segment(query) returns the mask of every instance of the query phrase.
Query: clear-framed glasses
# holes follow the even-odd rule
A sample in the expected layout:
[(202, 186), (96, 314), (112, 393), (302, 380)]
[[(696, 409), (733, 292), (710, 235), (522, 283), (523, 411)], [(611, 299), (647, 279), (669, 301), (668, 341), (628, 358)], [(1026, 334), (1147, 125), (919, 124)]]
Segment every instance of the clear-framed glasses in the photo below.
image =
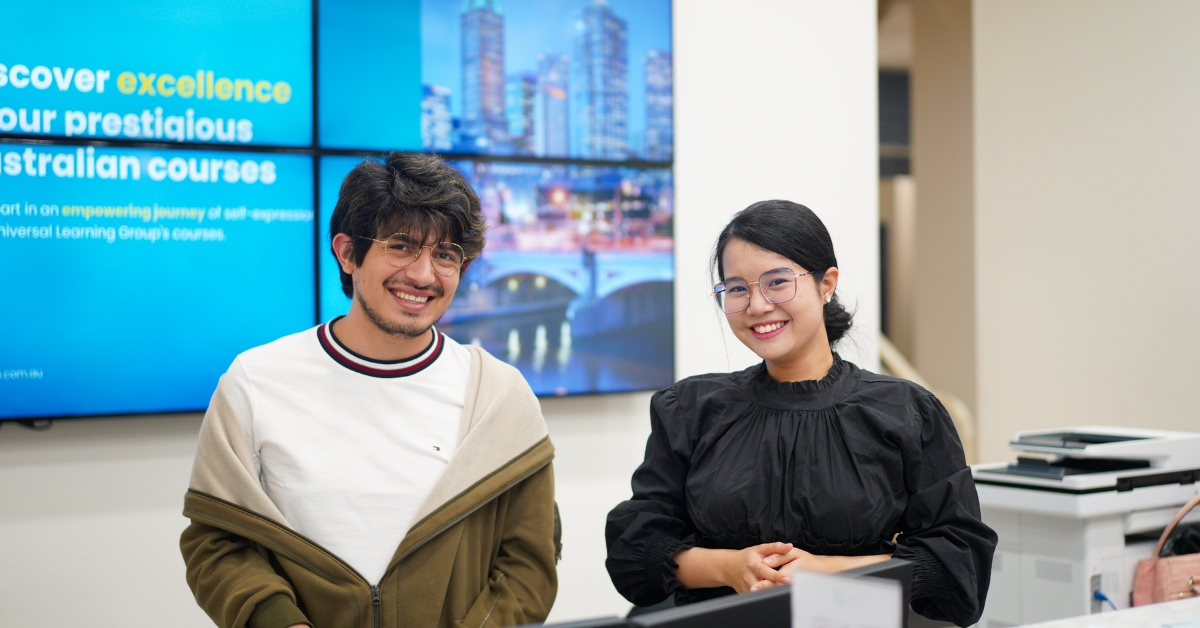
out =
[(398, 268), (403, 268), (415, 262), (420, 256), (424, 249), (429, 249), (433, 267), (438, 274), (445, 276), (453, 276), (460, 270), (465, 259), (465, 252), (457, 243), (441, 243), (430, 246), (424, 245), (413, 236), (403, 233), (397, 233), (384, 240), (380, 240), (363, 236), (359, 237), (383, 244), (385, 257), (390, 264)]
[(759, 281), (748, 282), (743, 279), (732, 279), (716, 284), (710, 296), (714, 296), (718, 304), (726, 314), (738, 313), (747, 310), (750, 304), (750, 286), (756, 284), (767, 302), (778, 305), (792, 300), (796, 294), (797, 279), (815, 272), (797, 273), (791, 268), (781, 268), (768, 271), (759, 276)]

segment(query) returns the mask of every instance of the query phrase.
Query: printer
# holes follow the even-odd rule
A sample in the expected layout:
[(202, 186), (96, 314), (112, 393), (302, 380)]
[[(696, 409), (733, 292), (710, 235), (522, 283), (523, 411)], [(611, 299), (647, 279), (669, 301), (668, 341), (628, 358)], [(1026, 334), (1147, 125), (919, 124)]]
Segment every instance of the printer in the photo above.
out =
[[(1074, 428), (1018, 432), (1009, 446), (1018, 452), (1017, 462), (973, 465), (972, 472), (979, 496), (983, 519), (999, 536), (989, 591), (979, 628), (1002, 628), (1129, 607), (1137, 560), (1150, 556), (1162, 531), (1184, 503), (1200, 491), (1200, 434), (1131, 428), (1090, 426)], [(1200, 521), (1200, 507), (1189, 514), (1182, 523)], [(1101, 602), (1096, 591), (1113, 603)]]

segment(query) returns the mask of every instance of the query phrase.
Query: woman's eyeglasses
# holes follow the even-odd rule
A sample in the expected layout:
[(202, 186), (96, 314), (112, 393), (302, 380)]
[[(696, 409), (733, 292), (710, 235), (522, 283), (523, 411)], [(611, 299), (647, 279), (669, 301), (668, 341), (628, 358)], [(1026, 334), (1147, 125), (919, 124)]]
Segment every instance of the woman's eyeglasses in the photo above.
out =
[(747, 310), (750, 304), (750, 286), (756, 284), (768, 303), (779, 304), (792, 300), (796, 294), (797, 278), (817, 272), (798, 273), (787, 267), (764, 272), (756, 282), (750, 282), (736, 278), (716, 284), (710, 296), (714, 296), (718, 304), (726, 314), (738, 313)]

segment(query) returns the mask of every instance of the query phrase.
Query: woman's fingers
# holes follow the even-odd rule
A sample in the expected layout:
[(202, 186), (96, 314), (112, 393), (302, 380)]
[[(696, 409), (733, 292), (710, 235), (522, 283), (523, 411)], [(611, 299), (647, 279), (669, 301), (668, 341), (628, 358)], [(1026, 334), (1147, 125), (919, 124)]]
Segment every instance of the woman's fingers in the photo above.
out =
[(786, 543), (776, 542), (774, 543), (768, 543), (755, 546), (752, 549), (761, 556), (766, 557), (778, 554), (786, 554), (793, 549), (792, 543)]
[(766, 580), (762, 580), (754, 584), (748, 591), (753, 591), (762, 590), (781, 585), (781, 583), (774, 582)]
[(746, 548), (740, 555), (746, 560), (742, 574), (737, 588), (741, 590), (756, 590), (766, 587), (790, 582), (790, 576), (776, 571), (774, 567), (786, 563), (792, 559), (783, 560), (783, 556), (793, 551), (792, 543), (774, 542)]
[(794, 548), (789, 551), (770, 555), (763, 559), (763, 563), (773, 568), (778, 568), (795, 560), (803, 555), (803, 551)]
[(790, 582), (790, 577), (786, 574), (780, 572), (764, 564), (759, 564), (752, 567), (752, 573), (760, 579), (777, 583), (786, 583)]

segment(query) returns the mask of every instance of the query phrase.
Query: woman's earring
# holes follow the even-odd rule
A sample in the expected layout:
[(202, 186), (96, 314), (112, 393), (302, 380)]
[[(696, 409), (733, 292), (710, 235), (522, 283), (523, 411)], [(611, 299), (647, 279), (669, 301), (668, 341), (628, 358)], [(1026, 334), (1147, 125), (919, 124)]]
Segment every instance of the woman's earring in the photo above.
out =
[(832, 293), (826, 295), (825, 302), (827, 304), (831, 302), (832, 297)]

